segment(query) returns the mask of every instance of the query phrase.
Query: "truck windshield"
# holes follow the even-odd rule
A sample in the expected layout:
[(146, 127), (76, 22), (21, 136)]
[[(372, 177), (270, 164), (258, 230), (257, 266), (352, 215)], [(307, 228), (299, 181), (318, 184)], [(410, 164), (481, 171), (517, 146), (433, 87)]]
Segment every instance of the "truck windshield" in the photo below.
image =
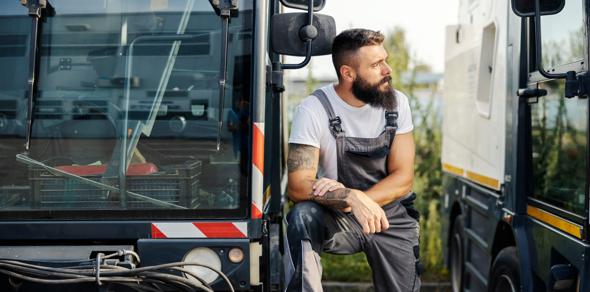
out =
[(222, 37), (221, 20), (207, 0), (49, 0), (55, 11), (42, 25), (38, 66), (38, 90), (34, 97), (30, 149), (25, 151), (27, 131), (29, 60), (32, 21), (27, 9), (17, 1), (0, 1), (0, 68), (6, 68), (0, 71), (0, 218), (37, 219), (155, 218), (244, 217), (248, 211), (249, 134), (251, 99), (252, 0), (240, 0), (237, 16), (231, 18), (229, 27), (226, 88), (221, 111), (219, 88)]

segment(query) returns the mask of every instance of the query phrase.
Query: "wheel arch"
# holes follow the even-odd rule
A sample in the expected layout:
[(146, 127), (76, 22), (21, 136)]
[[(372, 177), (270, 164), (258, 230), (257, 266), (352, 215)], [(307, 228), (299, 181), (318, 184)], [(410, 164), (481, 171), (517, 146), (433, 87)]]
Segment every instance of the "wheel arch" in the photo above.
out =
[(455, 219), (462, 214), (463, 214), (463, 209), (462, 211), (461, 204), (457, 201), (455, 201), (452, 206), (449, 219), (449, 231), (447, 234), (446, 243), (447, 241), (447, 248), (445, 264), (446, 264), (447, 268), (450, 268), (450, 260), (451, 238), (453, 233), (452, 231), (454, 227)]
[[(495, 232), (491, 250), (490, 272), (494, 262), (499, 252), (504, 248), (512, 246), (516, 247), (516, 242), (513, 230), (511, 225), (504, 221), (501, 221), (497, 224)], [(518, 253), (518, 248), (516, 248), (516, 249)]]

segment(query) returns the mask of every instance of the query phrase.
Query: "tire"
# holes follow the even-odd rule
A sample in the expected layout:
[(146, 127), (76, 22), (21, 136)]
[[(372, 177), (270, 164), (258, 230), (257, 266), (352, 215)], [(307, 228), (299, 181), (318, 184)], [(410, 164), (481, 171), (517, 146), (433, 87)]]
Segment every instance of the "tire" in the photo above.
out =
[(449, 241), (450, 247), (450, 271), (452, 290), (454, 292), (459, 292), (463, 291), (464, 267), (464, 237), (463, 216), (459, 215), (455, 219), (452, 226), (451, 237)]
[(520, 266), (515, 247), (507, 247), (500, 251), (493, 264), (490, 280), (489, 291), (492, 292), (518, 292), (522, 291), (520, 276)]

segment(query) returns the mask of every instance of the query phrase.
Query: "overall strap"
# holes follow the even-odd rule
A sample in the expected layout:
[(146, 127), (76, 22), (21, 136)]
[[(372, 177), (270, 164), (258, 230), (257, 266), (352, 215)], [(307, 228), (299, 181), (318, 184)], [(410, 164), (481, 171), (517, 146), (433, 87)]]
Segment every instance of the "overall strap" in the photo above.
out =
[(385, 113), (385, 117), (386, 121), (385, 130), (389, 135), (389, 146), (392, 147), (392, 143), (396, 134), (397, 129), (398, 127), (397, 122), (398, 116), (398, 112), (396, 111), (388, 111), (388, 109)]
[(336, 138), (340, 136), (344, 133), (341, 126), (342, 123), (340, 117), (335, 115), (335, 113), (331, 105), (327, 96), (323, 90), (317, 89), (311, 94), (319, 100), (327, 114), (328, 115), (330, 132)]

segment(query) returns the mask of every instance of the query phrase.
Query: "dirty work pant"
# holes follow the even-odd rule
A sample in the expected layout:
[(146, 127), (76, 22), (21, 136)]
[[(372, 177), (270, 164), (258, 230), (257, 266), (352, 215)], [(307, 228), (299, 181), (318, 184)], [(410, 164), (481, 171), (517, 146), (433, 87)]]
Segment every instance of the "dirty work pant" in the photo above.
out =
[(398, 201), (383, 206), (391, 228), (383, 232), (374, 234), (363, 234), (362, 228), (352, 213), (346, 213), (328, 208), (311, 201), (305, 201), (296, 204), (287, 216), (287, 233), (284, 256), (287, 291), (322, 291), (321, 283), (322, 271), (319, 254), (323, 251), (334, 254), (352, 254), (363, 251), (366, 255), (372, 270), (373, 283), (376, 292), (409, 292), (420, 291), (420, 281), (417, 271), (417, 265), (418, 249), (419, 231), (418, 222), (408, 214), (408, 210)]

